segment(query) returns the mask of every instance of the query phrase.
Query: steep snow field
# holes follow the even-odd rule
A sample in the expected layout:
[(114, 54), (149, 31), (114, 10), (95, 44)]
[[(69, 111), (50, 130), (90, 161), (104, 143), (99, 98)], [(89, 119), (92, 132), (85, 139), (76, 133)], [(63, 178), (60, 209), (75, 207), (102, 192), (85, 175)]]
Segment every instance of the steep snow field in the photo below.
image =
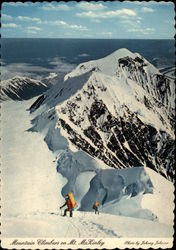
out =
[[(67, 180), (60, 174), (56, 170), (56, 157), (48, 148), (44, 140), (45, 134), (41, 134), (27, 131), (31, 126), (30, 121), (32, 117), (27, 110), (34, 101), (33, 99), (29, 101), (17, 102), (10, 101), (2, 104), (2, 110), (2, 159), (2, 172), (1, 176), (2, 180), (2, 225), (1, 227), (2, 237), (111, 237), (172, 237), (173, 233), (172, 221), (173, 215), (173, 187), (172, 183), (166, 180), (152, 170), (139, 168), (132, 173), (133, 169), (120, 170), (126, 184), (134, 183), (136, 177), (140, 177), (137, 189), (138, 195), (134, 197), (130, 197), (130, 195), (123, 196), (121, 200), (112, 199), (114, 192), (114, 187), (108, 186), (109, 190), (112, 191), (109, 196), (110, 202), (100, 208), (100, 215), (95, 216), (93, 212), (75, 211), (73, 218), (64, 218), (60, 216), (59, 206), (64, 202), (61, 193), (63, 187), (67, 187)], [(59, 152), (64, 154), (62, 165), (68, 167), (69, 159), (74, 168), (76, 159), (80, 159), (80, 164), (92, 164), (92, 172), (89, 168), (86, 172), (79, 172), (75, 184), (75, 191), (77, 192), (78, 208), (81, 206), (83, 195), (89, 201), (89, 196), (91, 192), (90, 181), (97, 180), (101, 182), (109, 184), (107, 173), (110, 169), (100, 169), (99, 162), (95, 163), (90, 157), (84, 158), (87, 155), (82, 152), (75, 152), (74, 158), (69, 158), (63, 147), (67, 145), (66, 141), (61, 141), (62, 147)], [(154, 194), (150, 193), (145, 194), (143, 188), (141, 194), (139, 187), (147, 177), (148, 188), (154, 187)], [(134, 211), (139, 214), (141, 214), (140, 219), (135, 217)], [(124, 186), (117, 183), (121, 193)], [(164, 219), (163, 214), (164, 208), (168, 215)], [(108, 178), (112, 178), (115, 170), (112, 171)], [(70, 168), (72, 176), (74, 169)]]
[(2, 210), (2, 216), (17, 216), (20, 214), (27, 214), (30, 212), (54, 210), (58, 207), (58, 202), (62, 202), (62, 198), (60, 194), (60, 189), (66, 181), (63, 177), (56, 172), (56, 167), (53, 161), (54, 157), (50, 151), (49, 151), (47, 146), (43, 139), (42, 135), (36, 133), (26, 132), (30, 127), (30, 120), (31, 118), (26, 110), (33, 101), (33, 100), (22, 102), (14, 102), (12, 101), (3, 103), (1, 111), (2, 117), (2, 152), (2, 156), (1, 160), (2, 164), (2, 201), (3, 205)]
[(143, 197), (141, 204), (142, 208), (147, 208), (149, 207), (152, 212), (157, 215), (158, 218), (161, 223), (166, 223), (172, 225), (174, 221), (174, 212), (173, 214), (174, 208), (174, 185), (170, 183), (164, 178), (162, 176), (158, 176), (158, 174), (150, 169), (146, 167), (146, 172), (151, 179), (154, 187), (154, 193), (152, 194), (146, 194)]

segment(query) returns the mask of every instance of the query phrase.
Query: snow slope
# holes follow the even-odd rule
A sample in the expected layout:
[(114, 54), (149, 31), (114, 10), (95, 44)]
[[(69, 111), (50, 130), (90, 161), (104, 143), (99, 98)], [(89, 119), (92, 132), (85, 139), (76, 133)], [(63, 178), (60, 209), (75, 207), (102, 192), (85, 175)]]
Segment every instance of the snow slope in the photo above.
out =
[(1, 124), (2, 128), (1, 132), (2, 134), (2, 147), (1, 168), (2, 172), (1, 176), (2, 182), (2, 216), (17, 216), (21, 214), (26, 214), (39, 211), (56, 211), (58, 207), (58, 202), (62, 203), (63, 199), (60, 193), (60, 190), (66, 181), (61, 175), (56, 172), (56, 164), (53, 162), (54, 158), (53, 154), (48, 149), (46, 143), (45, 143), (41, 134), (27, 132), (27, 129), (31, 126), (30, 121), (31, 117), (26, 110), (33, 100), (23, 102), (17, 102), (11, 101), (2, 104), (1, 114), (2, 118)]
[(175, 198), (174, 193), (175, 189), (173, 185), (167, 181), (167, 180), (150, 169), (146, 167), (146, 172), (152, 182), (154, 187), (155, 187), (153, 191), (154, 191), (152, 195), (150, 194), (146, 194), (143, 198), (141, 204), (142, 208), (149, 208), (158, 218), (161, 223), (166, 223), (171, 225), (174, 224), (174, 214), (173, 212), (175, 208), (174, 201)]
[(73, 218), (59, 216), (60, 212), (57, 214), (47, 214), (41, 213), (33, 215), (23, 216), (18, 217), (14, 218), (9, 218), (4, 220), (4, 228), (2, 237), (40, 237), (73, 238), (73, 237), (80, 238), (123, 238), (121, 237), (130, 238), (143, 238), (141, 237), (148, 238), (158, 237), (161, 238), (170, 238), (173, 234), (173, 230), (171, 226), (163, 224), (140, 219), (133, 218), (113, 215), (109, 214), (101, 214), (98, 216), (92, 213), (88, 212), (78, 212), (76, 211)]
[[(102, 237), (107, 238), (116, 237), (172, 237), (173, 233), (172, 224), (161, 223), (157, 220), (130, 218), (130, 212), (124, 216), (115, 214), (104, 213), (106, 208), (100, 207), (100, 216), (96, 216), (93, 212), (75, 211), (73, 218), (65, 218), (60, 216), (59, 206), (64, 202), (60, 192), (67, 181), (56, 171), (56, 161), (55, 157), (47, 147), (43, 139), (44, 134), (33, 133), (27, 131), (30, 126), (30, 122), (31, 116), (26, 109), (34, 100), (29, 101), (4, 103), (2, 107), (3, 126), (2, 127), (2, 178), (2, 208), (1, 225), (2, 238), (13, 237), (83, 237)], [(78, 194), (78, 203), (89, 189), (91, 180), (101, 173), (97, 170), (101, 165), (97, 162), (96, 171), (79, 173), (76, 179), (75, 190)], [(136, 175), (132, 173), (133, 169), (118, 170), (123, 173), (123, 177), (126, 181), (126, 185), (134, 182), (137, 176), (141, 176), (141, 181), (144, 179), (148, 180), (148, 176), (141, 175), (143, 172), (141, 167), (136, 171)], [(90, 156), (84, 157), (86, 153), (75, 152), (80, 162), (91, 163)], [(170, 190), (159, 187), (160, 180), (158, 181), (157, 188), (163, 193)], [(160, 179), (156, 173), (155, 182)], [(105, 169), (100, 171), (110, 171), (111, 167), (109, 170)], [(151, 189), (151, 183), (146, 181), (149, 185)], [(116, 207), (121, 206), (118, 202)], [(103, 178), (105, 182), (108, 178)], [(128, 207), (130, 203), (124, 205)], [(169, 184), (167, 180), (164, 181)]]

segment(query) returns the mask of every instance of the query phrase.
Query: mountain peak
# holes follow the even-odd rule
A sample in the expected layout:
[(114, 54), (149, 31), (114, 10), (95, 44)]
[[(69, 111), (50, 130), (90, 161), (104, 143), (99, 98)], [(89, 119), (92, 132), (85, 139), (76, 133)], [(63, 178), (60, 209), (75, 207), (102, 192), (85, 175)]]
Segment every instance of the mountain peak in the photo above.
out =
[(139, 54), (137, 53), (133, 53), (127, 49), (126, 48), (122, 48), (120, 49), (115, 51), (111, 54), (103, 58), (96, 60), (94, 60), (79, 64), (74, 70), (66, 75), (64, 79), (65, 80), (71, 77), (74, 77), (85, 73), (91, 71), (100, 71), (104, 74), (106, 74), (112, 76), (117, 76), (125, 71), (127, 65), (127, 69), (131, 68), (135, 70), (135, 68), (140, 68), (144, 70), (148, 71), (154, 74), (160, 74), (159, 71), (144, 58)]
[[(171, 124), (172, 114), (172, 100), (173, 94), (172, 83), (163, 75), (158, 73), (158, 70), (140, 55), (123, 48), (114, 52), (107, 57), (97, 60), (91, 61), (78, 65), (75, 70), (65, 76), (64, 80), (56, 85), (46, 93), (42, 100), (45, 99), (41, 117), (42, 126), (50, 121), (57, 122), (52, 126), (57, 128), (60, 132), (69, 142), (71, 150), (72, 145), (78, 149), (83, 151), (110, 167), (117, 168), (122, 168), (138, 166), (147, 166), (155, 170), (169, 179), (173, 179), (173, 132)], [(48, 134), (47, 137), (49, 145), (55, 145), (55, 136)], [(33, 110), (38, 109), (38, 104), (42, 102), (41, 99), (37, 101), (37, 107), (33, 106)], [(170, 163), (165, 156), (170, 155)]]
[(134, 57), (136, 55), (130, 51), (126, 48), (122, 48), (120, 49), (119, 49), (115, 51), (109, 55), (105, 57), (109, 57), (116, 56), (118, 58), (122, 58), (127, 56), (132, 57)]

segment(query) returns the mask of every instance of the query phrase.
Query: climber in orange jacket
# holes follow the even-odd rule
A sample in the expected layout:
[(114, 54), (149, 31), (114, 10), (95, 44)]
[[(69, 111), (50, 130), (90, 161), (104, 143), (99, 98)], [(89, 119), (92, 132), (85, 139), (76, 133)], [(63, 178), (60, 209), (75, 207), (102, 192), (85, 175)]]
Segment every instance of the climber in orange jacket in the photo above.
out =
[(64, 215), (62, 216), (66, 216), (67, 211), (71, 212), (70, 213), (70, 217), (72, 217), (73, 211), (73, 207), (71, 201), (72, 200), (70, 200), (68, 195), (66, 195), (65, 198), (66, 202), (63, 204), (64, 205), (59, 208), (61, 209), (65, 206), (67, 205), (67, 207), (64, 211)]
[(98, 213), (99, 214), (98, 208), (99, 204), (98, 200), (97, 202), (96, 200), (93, 206), (94, 211), (95, 209), (95, 214)]

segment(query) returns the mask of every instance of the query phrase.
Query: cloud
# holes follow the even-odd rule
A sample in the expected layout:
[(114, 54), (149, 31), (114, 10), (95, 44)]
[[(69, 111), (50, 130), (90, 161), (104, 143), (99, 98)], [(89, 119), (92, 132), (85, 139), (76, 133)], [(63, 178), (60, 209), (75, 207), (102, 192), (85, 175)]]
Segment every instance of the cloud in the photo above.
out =
[(112, 32), (102, 32), (99, 34), (103, 36), (107, 36), (111, 37), (112, 36)]
[(120, 23), (129, 25), (133, 26), (137, 26), (135, 25), (139, 24), (137, 25), (141, 24), (141, 20), (139, 18), (138, 20), (134, 19), (135, 20), (127, 19), (122, 19), (120, 22)]
[(42, 30), (40, 29), (42, 28), (35, 26), (30, 26), (26, 28), (29, 30), (38, 31)]
[(126, 29), (128, 29), (130, 27), (135, 28), (139, 27), (137, 28), (141, 27), (141, 20), (138, 16), (138, 18), (128, 19), (121, 19), (120, 22), (125, 28)]
[(96, 23), (100, 23), (102, 22), (98, 19), (92, 19), (89, 21)]
[[(48, 3), (44, 5), (39, 7), (40, 9), (48, 11), (69, 11), (73, 9), (75, 9), (75, 8), (70, 6), (66, 4), (58, 4)], [(76, 4), (75, 7), (80, 9), (87, 10), (91, 10), (95, 11), (98, 10), (102, 10), (108, 7), (105, 6), (101, 3), (94, 3), (86, 2), (82, 1), (82, 2)]]
[[(97, 16), (97, 13), (90, 11), (87, 12), (77, 13), (76, 12), (76, 16), (81, 17), (94, 18), (98, 17)], [(99, 18), (102, 18), (102, 16), (98, 15)]]
[(79, 25), (70, 25), (70, 27), (68, 28), (79, 30), (84, 30), (84, 31), (89, 29), (85, 26)]
[(31, 22), (36, 22), (40, 23), (41, 21), (41, 19), (39, 18), (35, 18), (34, 16), (34, 18), (26, 16), (19, 16), (16, 18), (20, 21), (28, 21), (26, 22), (31, 21), (29, 22), (33, 21)]
[(150, 34), (154, 32), (155, 32), (155, 28), (144, 28), (140, 27), (138, 28), (132, 28), (127, 30), (128, 32), (141, 33), (145, 35)]
[(48, 60), (50, 65), (54, 66), (52, 73), (53, 72), (65, 72), (65, 73), (70, 71), (74, 69), (75, 67), (75, 65), (73, 64), (68, 63), (64, 61), (59, 57), (56, 57)]
[(34, 26), (28, 26), (24, 31), (25, 33), (33, 35), (38, 34), (38, 32), (42, 30), (40, 27)]
[(160, 1), (161, 2), (155, 1), (151, 1), (147, 2), (143, 1), (128, 1), (128, 5), (130, 2), (133, 6), (134, 4), (137, 5), (146, 5), (144, 6), (158, 5), (158, 6), (161, 5), (172, 5), (173, 3), (174, 2), (170, 2)]
[(20, 26), (14, 23), (2, 23), (2, 28), (16, 28), (20, 27)]
[(48, 11), (68, 11), (72, 9), (71, 7), (65, 4), (59, 4), (55, 5), (51, 3), (47, 3), (49, 4), (46, 4), (42, 6), (40, 6), (40, 9)]
[(13, 20), (12, 16), (4, 14), (1, 15), (1, 16), (4, 21), (12, 21)]
[(69, 24), (62, 20), (58, 20), (54, 22), (53, 23), (53, 24), (62, 26), (66, 28), (77, 30), (84, 31), (82, 30), (87, 30), (89, 29), (85, 26), (73, 24)]
[(64, 26), (69, 26), (66, 22), (61, 20), (58, 20), (53, 23)]
[(153, 28), (146, 27), (148, 28), (142, 27), (142, 23), (141, 22), (142, 18), (138, 16), (135, 18), (125, 19), (121, 19), (120, 22), (123, 26), (124, 24), (124, 28), (127, 32), (136, 33), (136, 35), (141, 34), (145, 35), (152, 34), (155, 30), (155, 28), (151, 27)]
[(57, 58), (48, 58), (48, 64), (51, 65), (50, 67), (46, 66), (47, 67), (37, 65), (33, 65), (28, 63), (14, 63), (8, 64), (6, 65), (3, 61), (1, 64), (1, 80), (6, 80), (12, 78), (16, 76), (25, 76), (30, 78), (42, 80), (43, 76), (45, 76), (53, 72), (60, 73), (65, 73), (69, 72), (74, 69), (76, 65), (65, 62), (60, 59), (61, 58), (55, 57)]
[(125, 16), (132, 17), (136, 16), (136, 12), (134, 10), (125, 8), (123, 8), (118, 10), (112, 11), (104, 11), (98, 12), (98, 14), (95, 12), (91, 11), (79, 13), (76, 14), (76, 16), (81, 17), (94, 18), (98, 18), (98, 19), (102, 18), (106, 19), (106, 18), (123, 17), (127, 17)]
[(23, 16), (19, 16), (16, 18), (18, 21), (27, 22), (34, 22), (38, 24), (48, 24), (49, 22), (45, 20), (41, 20), (40, 18), (36, 17)]
[(35, 78), (37, 78), (38, 75), (40, 75), (40, 72), (49, 72), (49, 69), (48, 69), (44, 67), (38, 66), (34, 66), (30, 64), (24, 63), (12, 63), (10, 64), (1, 66), (1, 78), (2, 80), (6, 80), (12, 78), (16, 76), (25, 76)]
[(29, 3), (15, 2), (16, 3), (12, 2), (6, 2), (1, 4), (4, 4), (2, 5), (9, 6), (17, 7), (22, 6), (28, 6), (32, 4), (36, 4), (34, 3)]
[(28, 29), (24, 31), (26, 32), (24, 33), (33, 34), (37, 34), (37, 31)]
[(141, 11), (145, 13), (150, 13), (156, 11), (154, 9), (146, 7), (142, 7), (144, 8), (141, 8)]
[(145, 31), (154, 32), (155, 30), (155, 28), (146, 28)]
[(111, 17), (121, 15), (132, 16), (136, 16), (136, 12), (134, 10), (130, 9), (122, 8), (124, 9), (114, 11), (110, 11), (106, 12), (107, 16), (113, 16)]
[(76, 7), (77, 7), (84, 10), (94, 10), (92, 11), (101, 10), (107, 8), (106, 6), (105, 6), (101, 3), (96, 3), (84, 2), (85, 1), (78, 3)]
[(79, 54), (78, 57), (86, 57), (90, 56), (86, 53), (81, 53), (83, 54)]

